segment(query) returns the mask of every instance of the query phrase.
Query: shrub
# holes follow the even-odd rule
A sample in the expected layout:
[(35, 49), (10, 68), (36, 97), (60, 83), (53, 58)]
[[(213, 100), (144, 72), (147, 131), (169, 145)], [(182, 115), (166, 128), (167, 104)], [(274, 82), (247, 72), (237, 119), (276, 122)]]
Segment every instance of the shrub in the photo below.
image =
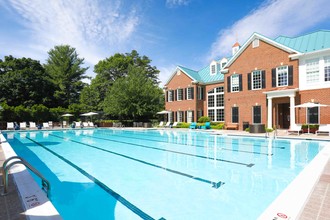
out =
[(266, 130), (265, 128), (266, 132), (272, 132), (274, 130), (271, 128), (266, 128)]
[(245, 129), (246, 132), (249, 132), (250, 130), (249, 126), (248, 128)]
[(210, 118), (206, 116), (203, 116), (198, 119), (198, 123), (201, 123), (210, 122)]
[(218, 129), (222, 130), (224, 128), (224, 124), (222, 123), (211, 123), (211, 129)]
[(176, 127), (177, 128), (189, 128), (190, 124), (191, 123), (179, 122)]

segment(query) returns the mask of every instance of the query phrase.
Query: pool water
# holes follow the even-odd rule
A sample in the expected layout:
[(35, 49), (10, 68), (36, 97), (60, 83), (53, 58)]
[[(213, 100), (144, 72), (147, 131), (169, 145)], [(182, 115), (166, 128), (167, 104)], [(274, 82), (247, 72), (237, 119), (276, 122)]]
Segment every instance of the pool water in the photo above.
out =
[(44, 175), (51, 182), (51, 201), (64, 219), (202, 219), (256, 219), (317, 154), (323, 147), (325, 143), (316, 141), (272, 139), (214, 135), (212, 133), (193, 131), (178, 131), (174, 129), (162, 130), (141, 130), (97, 129), (88, 130), (76, 129), (77, 130), (57, 131), (9, 132), (4, 134), (17, 155), (24, 158)]

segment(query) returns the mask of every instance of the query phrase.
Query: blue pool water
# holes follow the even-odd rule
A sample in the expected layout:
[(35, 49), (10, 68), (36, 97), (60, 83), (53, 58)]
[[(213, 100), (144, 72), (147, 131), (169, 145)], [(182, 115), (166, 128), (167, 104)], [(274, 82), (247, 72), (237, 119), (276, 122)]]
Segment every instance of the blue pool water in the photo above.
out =
[(317, 154), (325, 143), (301, 140), (287, 140), (213, 135), (209, 133), (192, 131), (162, 130), (117, 130), (105, 129), (83, 130), (20, 132), (4, 133), (8, 141), (18, 155), (24, 158), (41, 172), (51, 182), (51, 201), (64, 219), (190, 219), (256, 219)]

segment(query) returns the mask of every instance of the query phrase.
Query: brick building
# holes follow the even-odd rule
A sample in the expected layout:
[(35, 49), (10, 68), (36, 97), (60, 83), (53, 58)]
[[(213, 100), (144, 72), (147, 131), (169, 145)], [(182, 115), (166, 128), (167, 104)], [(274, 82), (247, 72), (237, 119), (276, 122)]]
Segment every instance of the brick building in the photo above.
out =
[(289, 128), (290, 125), (297, 123), (330, 124), (330, 107), (300, 108), (295, 108), (295, 105), (307, 102), (330, 104), (330, 31), (319, 31), (294, 38), (281, 36), (273, 40), (259, 34), (255, 32), (241, 47), (237, 42), (233, 46), (231, 58), (211, 62), (209, 66), (197, 71), (178, 66), (165, 85), (166, 110), (171, 112), (168, 116), (169, 121), (188, 122), (196, 121), (203, 115), (210, 117), (212, 121), (219, 121), (229, 123), (238, 123), (239, 129), (243, 129), (243, 123), (264, 124), (268, 127)]

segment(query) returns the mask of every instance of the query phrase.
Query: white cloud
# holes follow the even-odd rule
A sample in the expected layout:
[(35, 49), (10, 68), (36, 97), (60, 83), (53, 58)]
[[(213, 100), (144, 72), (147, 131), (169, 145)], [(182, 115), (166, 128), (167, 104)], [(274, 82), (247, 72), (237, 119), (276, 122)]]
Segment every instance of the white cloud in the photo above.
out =
[(166, 0), (166, 6), (168, 7), (172, 7), (185, 6), (189, 4), (190, 2), (190, 0)]
[(167, 66), (161, 66), (156, 68), (160, 70), (159, 79), (161, 81), (160, 86), (162, 88), (169, 78), (173, 73), (175, 70), (176, 66), (174, 65), (171, 65)]
[[(86, 63), (93, 65), (103, 58), (104, 54), (108, 55), (117, 51), (117, 49), (126, 45), (127, 41), (133, 34), (137, 25), (139, 24), (139, 18), (133, 5), (127, 8), (127, 6), (122, 6), (121, 1), (114, 0), (101, 2), (92, 0), (47, 0), (36, 0), (32, 1), (20, 0), (11, 0), (2, 2), (5, 8), (9, 9), (17, 16), (16, 21), (25, 28), (26, 37), (25, 42), (25, 47), (31, 49), (30, 53), (40, 54), (42, 52), (47, 58), (47, 52), (56, 45), (67, 44), (76, 48), (79, 55), (85, 58)], [(23, 45), (16, 45), (19, 47)], [(6, 50), (12, 50), (12, 48)]]
[(230, 27), (220, 31), (216, 40), (212, 45), (210, 52), (207, 56), (208, 61), (226, 56), (231, 55), (231, 46), (238, 40), (241, 45), (255, 32), (259, 33), (268, 37), (273, 38), (280, 35), (295, 36), (323, 21), (330, 18), (330, 14), (327, 6), (328, 4), (328, 0), (309, 1), (293, 0), (288, 1), (286, 0), (268, 0), (258, 8), (240, 20), (236, 22)]

